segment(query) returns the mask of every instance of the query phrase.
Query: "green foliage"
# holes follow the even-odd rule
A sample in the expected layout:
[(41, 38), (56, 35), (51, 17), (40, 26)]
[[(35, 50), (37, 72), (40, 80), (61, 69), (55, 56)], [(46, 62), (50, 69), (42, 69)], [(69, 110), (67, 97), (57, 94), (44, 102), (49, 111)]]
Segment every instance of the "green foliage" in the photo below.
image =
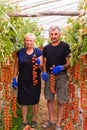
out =
[(3, 119), (2, 121), (3, 117), (3, 112), (4, 111), (0, 112), (0, 130), (3, 130)]
[(7, 3), (2, 1), (0, 3), (0, 62), (4, 62), (6, 63), (8, 59), (8, 58), (13, 52), (18, 50), (19, 48), (23, 47), (24, 37), (25, 34), (29, 32), (34, 33), (36, 36), (37, 37), (36, 44), (37, 47), (41, 46), (43, 44), (44, 40), (41, 36), (41, 30), (39, 26), (38, 28), (37, 22), (28, 18), (27, 19), (20, 17), (10, 17), (6, 14), (12, 13), (16, 13), (14, 12), (19, 11), (19, 8), (16, 6), (12, 6), (12, 4), (11, 3)]
[(79, 7), (79, 10), (82, 10), (87, 11), (87, 0), (83, 0), (81, 1), (80, 2), (78, 9)]
[[(87, 53), (87, 13), (84, 9), (84, 12), (82, 13), (77, 17), (72, 17), (72, 18), (70, 17), (67, 22), (67, 27), (63, 30), (62, 35), (63, 33), (62, 38), (62, 40), (68, 43), (69, 45), (70, 43), (71, 55), (72, 53), (71, 58), (71, 63), (72, 67), (74, 63), (75, 64), (79, 59), (79, 56), (83, 54)], [(84, 0), (83, 1), (84, 5), (86, 5), (87, 3), (86, 1)], [(85, 1), (86, 3), (84, 3)]]

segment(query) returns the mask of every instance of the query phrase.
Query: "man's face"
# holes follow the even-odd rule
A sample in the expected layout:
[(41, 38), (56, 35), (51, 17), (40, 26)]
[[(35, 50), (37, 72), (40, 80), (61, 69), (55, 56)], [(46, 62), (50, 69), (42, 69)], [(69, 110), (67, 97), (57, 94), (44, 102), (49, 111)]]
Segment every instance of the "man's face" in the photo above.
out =
[(54, 29), (56, 30), (50, 30), (49, 35), (51, 42), (54, 43), (58, 42), (60, 39), (60, 35), (61, 35), (58, 29)]

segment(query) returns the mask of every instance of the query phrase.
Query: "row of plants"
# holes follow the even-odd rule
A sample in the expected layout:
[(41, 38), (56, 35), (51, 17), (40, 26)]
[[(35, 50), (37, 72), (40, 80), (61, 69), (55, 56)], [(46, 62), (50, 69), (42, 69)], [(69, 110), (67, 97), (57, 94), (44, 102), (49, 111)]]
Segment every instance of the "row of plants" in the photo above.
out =
[(6, 14), (15, 13), (16, 13), (20, 11), (20, 9), (16, 6), (12, 6), (12, 3), (10, 1), (6, 2), (4, 1), (0, 1), (0, 62), (6, 62), (8, 58), (13, 52), (18, 50), (19, 48), (23, 47), (24, 39), (24, 35), (29, 32), (33, 33), (35, 34), (37, 38), (36, 42), (36, 46), (38, 46), (38, 47), (42, 45), (44, 41), (45, 40), (41, 37), (41, 33), (42, 29), (41, 26), (38, 26), (37, 21), (33, 20), (29, 19), (31, 18), (25, 18), (27, 19), (20, 17), (8, 17), (10, 16)]
[(87, 1), (85, 0), (83, 0), (79, 5), (79, 12), (81, 12), (79, 16), (77, 17), (78, 16), (74, 17), (70, 17), (67, 22), (67, 26), (65, 28), (62, 33), (62, 37), (63, 41), (67, 42), (69, 45), (70, 43), (71, 55), (72, 53), (71, 58), (71, 64), (72, 66), (79, 60), (80, 56), (86, 54), (87, 52)]
[[(13, 75), (13, 68), (15, 56), (14, 53), (16, 51), (20, 48), (23, 47), (23, 42), (24, 35), (28, 32), (33, 32), (37, 37), (36, 46), (39, 46), (38, 47), (43, 43), (44, 39), (40, 36), (42, 29), (42, 28), (38, 26), (36, 21), (31, 21), (30, 17), (26, 19), (19, 17), (10, 17), (6, 14), (13, 13), (15, 13), (20, 10), (17, 6), (12, 7), (12, 4), (7, 2), (1, 1), (0, 2), (0, 53), (0, 109), (0, 122), (2, 122), (2, 124), (0, 124), (0, 129), (3, 130), (21, 130), (20, 126), (21, 122), (21, 116), (20, 107), (17, 103), (16, 99), (16, 95), (17, 91), (13, 91), (11, 87), (11, 82)], [(83, 0), (79, 5), (79, 9), (82, 13), (77, 17), (69, 18), (67, 22), (67, 26), (62, 32), (62, 40), (70, 44), (71, 54), (71, 68), (69, 71), (69, 75), (70, 79), (69, 84), (69, 104), (66, 104), (65, 107), (64, 115), (65, 122), (64, 127), (65, 129), (72, 130), (75, 128), (78, 130), (79, 121), (78, 119), (79, 113), (78, 109), (81, 108), (83, 112), (82, 114), (84, 118), (84, 120), (82, 120), (82, 126), (81, 130), (86, 130), (87, 118), (87, 105), (86, 101), (87, 97), (87, 12), (87, 1)], [(78, 92), (80, 92), (80, 97), (78, 93)]]
[[(11, 82), (12, 82), (13, 74), (14, 59), (16, 58), (15, 56), (15, 52), (24, 46), (24, 36), (25, 34), (30, 32), (35, 34), (37, 39), (36, 40), (36, 44), (35, 46), (39, 47), (43, 44), (44, 40), (41, 36), (42, 27), (41, 29), (40, 25), (39, 27), (37, 21), (34, 20), (29, 18), (15, 17), (9, 17), (8, 13), (15, 13), (20, 11), (19, 7), (17, 6), (12, 6), (12, 2), (8, 0), (9, 1), (5, 1), (3, 0), (1, 1), (0, 2), (0, 123), (0, 130), (22, 130), (21, 125), (22, 120), (21, 110), (19, 104), (17, 104), (17, 100), (16, 97), (17, 91), (12, 89)], [(28, 115), (28, 120), (30, 120), (32, 112), (31, 111), (31, 105), (29, 108), (30, 113), (29, 111), (30, 115)]]
[(81, 12), (79, 16), (77, 17), (71, 17), (68, 19), (66, 28), (63, 30), (62, 34), (62, 38), (65, 42), (69, 43), (71, 51), (71, 59), (70, 57), (71, 67), (69, 71), (68, 70), (69, 78), (69, 102), (65, 105), (64, 118), (64, 130), (68, 129), (69, 130), (86, 130), (87, 128), (87, 1), (85, 0), (84, 0), (80, 2), (79, 7), (78, 7), (80, 12)]

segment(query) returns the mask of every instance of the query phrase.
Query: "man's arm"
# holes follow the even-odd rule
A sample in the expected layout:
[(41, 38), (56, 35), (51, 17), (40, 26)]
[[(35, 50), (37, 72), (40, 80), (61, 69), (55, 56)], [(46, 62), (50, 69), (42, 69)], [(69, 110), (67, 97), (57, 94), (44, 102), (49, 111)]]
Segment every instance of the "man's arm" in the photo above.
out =
[(48, 79), (48, 73), (46, 73), (46, 58), (43, 58), (43, 71), (42, 76), (42, 80), (47, 81)]
[(69, 68), (70, 66), (70, 53), (66, 58), (66, 64), (64, 64), (64, 68), (65, 70)]
[(46, 72), (46, 58), (44, 56), (43, 61), (43, 72)]

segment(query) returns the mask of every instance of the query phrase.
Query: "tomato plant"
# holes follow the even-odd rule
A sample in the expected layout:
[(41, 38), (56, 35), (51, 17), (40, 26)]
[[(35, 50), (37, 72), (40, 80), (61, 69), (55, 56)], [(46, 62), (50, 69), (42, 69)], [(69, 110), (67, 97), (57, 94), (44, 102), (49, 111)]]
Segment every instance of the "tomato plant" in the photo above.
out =
[(33, 33), (35, 34), (37, 38), (36, 42), (36, 46), (38, 47), (43, 44), (44, 40), (41, 36), (40, 33), (41, 35), (41, 28), (40, 28), (35, 20), (30, 20), (30, 18), (24, 19), (26, 18), (18, 17), (8, 17), (10, 16), (6, 14), (9, 13), (7, 14), (11, 13), (15, 13), (20, 10), (19, 9), (18, 7), (12, 6), (12, 2), (11, 4), (8, 3), (9, 1), (6, 3), (5, 1), (5, 3), (1, 1), (0, 4), (0, 62), (4, 62), (6, 63), (8, 59), (8, 58), (13, 52), (18, 50), (19, 48), (23, 47), (24, 37), (25, 34), (29, 32)]
[[(0, 116), (0, 130), (8, 130), (12, 129), (17, 130), (17, 129), (21, 130), (23, 128), (19, 128), (22, 121), (18, 119), (21, 118), (21, 114), (19, 108), (19, 106), (16, 101), (16, 97), (17, 91), (14, 91), (12, 90), (11, 81), (13, 77), (13, 68), (14, 64), (15, 52), (24, 46), (24, 36), (25, 34), (30, 32), (35, 34), (37, 38), (36, 42), (36, 46), (38, 47), (42, 44), (44, 40), (41, 36), (41, 28), (39, 27), (38, 26), (37, 22), (33, 20), (31, 21), (28, 17), (27, 19), (20, 17), (9, 17), (8, 13), (15, 13), (20, 10), (18, 7), (14, 6), (12, 6), (12, 3), (7, 3), (10, 1), (0, 1)], [(31, 115), (29, 115), (29, 121)]]
[[(82, 13), (77, 17), (70, 17), (67, 22), (67, 26), (65, 28), (62, 32), (62, 39), (70, 45), (71, 53), (71, 57), (70, 59), (71, 63), (71, 67), (68, 73), (69, 75), (69, 89), (68, 87), (69, 93), (69, 102), (67, 106), (64, 106), (68, 108), (64, 109), (68, 111), (67, 112), (65, 111), (64, 115), (66, 118), (66, 122), (64, 128), (64, 130), (69, 129), (73, 130), (74, 128), (79, 129), (81, 129), (86, 130), (87, 126), (87, 106), (87, 1), (85, 0), (83, 0), (79, 5), (79, 11)], [(79, 126), (79, 123), (81, 127), (77, 127)], [(81, 117), (78, 116), (80, 115)], [(68, 119), (67, 117), (68, 115)]]
[[(86, 54), (87, 52), (87, 8), (86, 4), (87, 6), (87, 1), (83, 0), (82, 3), (79, 4), (79, 7), (80, 11), (84, 9), (81, 14), (77, 17), (70, 17), (67, 22), (67, 26), (63, 31), (62, 39), (68, 43), (70, 44), (71, 54), (72, 54), (71, 57), (71, 63), (72, 65), (78, 61), (79, 60), (79, 56), (82, 55)], [(84, 5), (84, 8), (83, 7)]]

